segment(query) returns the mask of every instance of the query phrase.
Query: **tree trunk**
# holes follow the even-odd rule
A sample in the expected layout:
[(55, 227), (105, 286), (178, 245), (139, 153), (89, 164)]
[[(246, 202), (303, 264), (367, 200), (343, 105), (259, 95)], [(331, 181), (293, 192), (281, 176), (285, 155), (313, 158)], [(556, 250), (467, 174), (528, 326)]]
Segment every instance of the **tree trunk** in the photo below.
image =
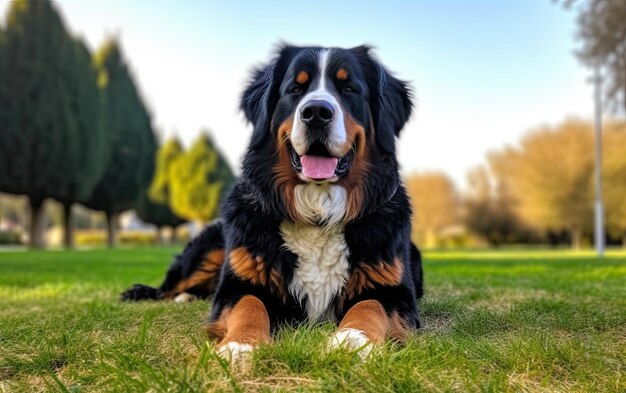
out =
[(626, 248), (626, 231), (623, 235), (622, 240), (622, 246), (625, 250)]
[(75, 243), (74, 242), (74, 225), (72, 217), (72, 208), (73, 204), (70, 202), (64, 202), (63, 205), (64, 227), (64, 242), (65, 248), (69, 249), (74, 248)]
[(31, 211), (30, 230), (30, 248), (43, 248), (44, 246), (43, 225), (44, 227), (44, 215), (45, 211), (44, 206), (44, 198), (34, 197), (29, 197), (29, 202)]
[(107, 243), (110, 248), (115, 248), (117, 244), (116, 233), (117, 218), (117, 214), (110, 212), (106, 212), (107, 224), (108, 234), (107, 239)]
[(579, 229), (575, 228), (571, 230), (571, 243), (572, 247), (574, 250), (578, 250), (581, 248), (582, 236), (582, 231)]
[[(176, 245), (177, 243), (177, 226), (172, 226), (171, 229), (170, 241), (170, 245)], [(626, 238), (626, 235), (625, 236)], [(626, 248), (626, 245), (625, 246)]]
[(165, 244), (163, 236), (162, 227), (158, 226), (157, 226), (157, 244), (160, 246), (164, 246)]

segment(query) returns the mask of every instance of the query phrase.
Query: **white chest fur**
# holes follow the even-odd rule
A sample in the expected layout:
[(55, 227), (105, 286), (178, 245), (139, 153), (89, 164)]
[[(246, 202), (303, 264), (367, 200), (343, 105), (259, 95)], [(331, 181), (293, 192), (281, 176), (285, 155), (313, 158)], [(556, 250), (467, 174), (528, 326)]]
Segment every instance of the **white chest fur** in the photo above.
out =
[(332, 310), (329, 306), (334, 297), (343, 287), (348, 276), (348, 249), (341, 227), (326, 228), (296, 223), (283, 222), (281, 226), (281, 233), (287, 248), (298, 256), (298, 265), (294, 272), (289, 288), (290, 293), (304, 305), (310, 319), (316, 321), (332, 319)]
[[(343, 287), (348, 277), (348, 258), (349, 252), (343, 232), (343, 227), (340, 223), (345, 213), (345, 190), (339, 186), (308, 184), (297, 186), (295, 192), (296, 210), (304, 217), (312, 219), (301, 222), (283, 222), (280, 228), (285, 247), (298, 256), (298, 263), (289, 286), (290, 293), (303, 304), (310, 319), (316, 321), (334, 319), (332, 311), (331, 302)], [(327, 224), (320, 227), (312, 223), (321, 219)]]

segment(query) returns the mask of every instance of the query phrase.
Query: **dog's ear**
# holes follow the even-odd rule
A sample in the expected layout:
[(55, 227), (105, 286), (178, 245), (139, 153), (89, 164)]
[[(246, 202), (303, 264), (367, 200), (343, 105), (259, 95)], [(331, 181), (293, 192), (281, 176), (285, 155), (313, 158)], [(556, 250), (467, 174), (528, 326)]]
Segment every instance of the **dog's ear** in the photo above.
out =
[(394, 137), (397, 137), (411, 115), (412, 109), (411, 93), (407, 84), (389, 74), (382, 65), (378, 64), (379, 77), (378, 102), (378, 119), (373, 119), (377, 127), (376, 131), (381, 146), (384, 150), (391, 153), (395, 152), (395, 141)]
[(242, 95), (240, 106), (245, 115), (247, 120), (254, 126), (251, 141), (251, 147), (254, 148), (260, 144), (269, 130), (269, 123), (270, 119), (269, 108), (269, 103), (273, 82), (273, 77), (275, 64), (273, 62), (256, 69), (253, 73), (252, 78)]
[(395, 139), (411, 115), (412, 109), (412, 95), (408, 84), (394, 77), (370, 54), (371, 48), (367, 46), (360, 46), (352, 49), (366, 69), (366, 75), (370, 75), (368, 83), (370, 91), (370, 104), (377, 142), (384, 151), (390, 153), (395, 153)]
[(277, 52), (277, 54), (271, 62), (258, 68), (253, 71), (251, 79), (244, 91), (242, 95), (240, 106), (245, 115), (247, 120), (253, 125), (253, 132), (250, 145), (252, 149), (258, 148), (265, 140), (270, 131), (270, 125), (273, 111), (278, 101), (279, 97), (278, 89), (289, 62), (299, 48), (289, 45), (282, 45)]

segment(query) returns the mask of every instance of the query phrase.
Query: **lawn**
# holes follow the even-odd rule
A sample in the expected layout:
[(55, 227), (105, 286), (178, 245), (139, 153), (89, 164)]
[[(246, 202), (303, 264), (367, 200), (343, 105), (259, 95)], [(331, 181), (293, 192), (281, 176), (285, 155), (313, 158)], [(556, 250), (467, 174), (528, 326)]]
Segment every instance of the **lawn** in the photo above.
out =
[(269, 391), (275, 390), (380, 392), (395, 391), (589, 391), (626, 392), (626, 253), (615, 252), (600, 261), (588, 253), (520, 251), (479, 252), (434, 252), (425, 254), (426, 296), (421, 305), (426, 326), (404, 346), (388, 344), (363, 363), (353, 353), (324, 353), (324, 345), (334, 326), (328, 325), (281, 330), (275, 338), (275, 345), (257, 350), (248, 369), (233, 371), (212, 352), (201, 328), (209, 307), (204, 301), (190, 304), (160, 303), (125, 304), (118, 301), (118, 293), (134, 282), (158, 284), (175, 248), (40, 252), (0, 252), (0, 391), (59, 391), (68, 392), (117, 391)]

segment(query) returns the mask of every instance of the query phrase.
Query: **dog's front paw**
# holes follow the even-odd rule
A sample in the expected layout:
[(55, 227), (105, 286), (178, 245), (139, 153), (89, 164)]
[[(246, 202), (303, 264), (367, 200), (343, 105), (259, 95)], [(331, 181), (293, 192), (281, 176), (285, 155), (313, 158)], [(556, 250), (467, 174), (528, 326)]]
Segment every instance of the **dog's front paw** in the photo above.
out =
[(363, 331), (357, 329), (347, 328), (338, 330), (332, 337), (328, 345), (329, 350), (345, 349), (349, 351), (356, 351), (361, 358), (364, 359), (368, 356), (372, 349), (372, 344)]
[(250, 344), (241, 343), (234, 341), (232, 341), (227, 343), (216, 348), (217, 353), (224, 359), (230, 361), (231, 364), (239, 364), (244, 363), (250, 360), (252, 352), (256, 347)]
[(120, 294), (120, 300), (125, 301), (137, 301), (150, 299), (155, 300), (157, 299), (159, 294), (159, 290), (155, 288), (141, 284), (134, 284), (132, 287)]
[(179, 303), (189, 303), (198, 300), (198, 297), (192, 294), (185, 292), (183, 292), (179, 294), (174, 298), (174, 302)]

